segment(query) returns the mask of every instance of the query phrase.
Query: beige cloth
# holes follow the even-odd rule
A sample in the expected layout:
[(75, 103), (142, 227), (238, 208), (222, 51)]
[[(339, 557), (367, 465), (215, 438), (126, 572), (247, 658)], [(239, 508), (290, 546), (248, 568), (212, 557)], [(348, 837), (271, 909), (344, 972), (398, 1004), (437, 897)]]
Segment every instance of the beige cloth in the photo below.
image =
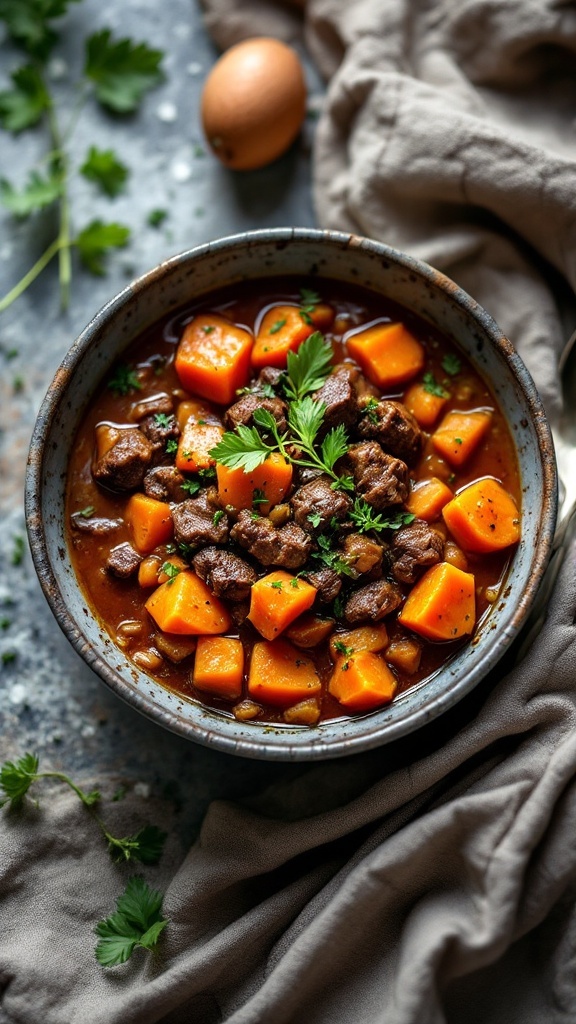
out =
[[(492, 674), (468, 699), (434, 725), (387, 749), (295, 771), (291, 780), (245, 807), (215, 802), (208, 812), (200, 838), (182, 862), (173, 841), (159, 868), (146, 870), (147, 878), (166, 890), (165, 910), (171, 919), (155, 958), (137, 954), (126, 966), (104, 973), (93, 959), (92, 923), (109, 912), (122, 886), (81, 807), (70, 797), (1, 819), (0, 1021), (10, 1024), (214, 1024), (572, 1024), (576, 1016), (576, 782), (576, 545), (571, 544), (563, 564), (544, 630), (516, 669)], [(311, 0), (306, 9), (305, 41), (330, 83), (315, 146), (315, 189), (319, 222), (328, 227), (359, 230), (427, 258), (462, 282), (501, 321), (528, 361), (553, 416), (560, 405), (555, 361), (565, 332), (560, 311), (575, 284), (574, 97), (575, 7), (559, 0)], [(205, 0), (209, 27), (221, 45), (265, 31), (298, 40), (299, 15), (286, 4)], [(128, 831), (138, 810), (129, 802), (112, 806), (119, 832)], [(145, 814), (170, 826), (167, 807)]]

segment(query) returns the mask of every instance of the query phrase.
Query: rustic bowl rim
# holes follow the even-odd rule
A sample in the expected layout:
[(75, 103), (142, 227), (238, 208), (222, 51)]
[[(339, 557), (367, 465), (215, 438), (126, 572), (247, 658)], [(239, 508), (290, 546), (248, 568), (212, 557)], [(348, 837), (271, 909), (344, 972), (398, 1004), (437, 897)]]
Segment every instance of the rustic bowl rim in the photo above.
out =
[[(25, 484), (25, 518), (33, 561), (43, 592), (60, 628), (83, 659), (118, 696), (137, 711), (176, 734), (227, 753), (264, 760), (309, 761), (348, 755), (389, 743), (424, 726), (456, 704), (485, 677), (516, 638), (530, 611), (551, 553), (557, 514), (557, 473), (551, 431), (538, 391), (526, 366), (489, 313), (451, 279), (427, 263), (382, 242), (341, 231), (294, 227), (260, 229), (233, 234), (192, 247), (167, 259), (136, 278), (98, 310), (72, 344), (61, 363), (41, 405), (30, 441)], [(106, 323), (154, 282), (179, 267), (211, 255), (262, 243), (283, 245), (291, 241), (333, 244), (353, 251), (359, 248), (396, 264), (450, 295), (453, 301), (475, 320), (484, 334), (506, 359), (530, 409), (533, 427), (538, 439), (543, 479), (541, 525), (527, 586), (518, 607), (507, 625), (495, 657), (485, 652), (471, 672), (413, 711), (407, 718), (388, 721), (379, 727), (376, 712), (361, 719), (367, 723), (366, 731), (334, 740), (319, 740), (317, 731), (309, 729), (310, 741), (297, 744), (269, 742), (269, 734), (276, 730), (253, 728), (248, 734), (235, 728), (235, 721), (214, 714), (211, 726), (183, 720), (172, 710), (157, 708), (105, 662), (89, 643), (63, 597), (49, 551), (42, 517), (43, 457), (52, 418), (64, 399), (70, 377), (87, 347)], [(224, 731), (220, 730), (219, 722), (225, 723)]]

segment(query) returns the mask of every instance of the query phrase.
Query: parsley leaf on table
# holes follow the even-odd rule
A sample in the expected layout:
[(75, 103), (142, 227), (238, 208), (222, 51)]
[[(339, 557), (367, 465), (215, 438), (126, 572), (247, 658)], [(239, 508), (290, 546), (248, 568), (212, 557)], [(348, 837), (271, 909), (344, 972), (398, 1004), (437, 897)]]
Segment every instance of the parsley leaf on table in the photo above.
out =
[(123, 189), (129, 173), (128, 169), (117, 157), (113, 150), (99, 150), (96, 146), (91, 146), (84, 162), (80, 169), (80, 173), (89, 180), (93, 182), (107, 195), (112, 198), (116, 197)]
[(43, 179), (38, 172), (34, 171), (29, 174), (28, 182), (21, 191), (14, 189), (4, 178), (0, 182), (0, 202), (15, 216), (19, 218), (25, 218), (33, 212), (52, 204), (60, 198), (62, 190), (61, 179), (56, 173)]
[(162, 916), (163, 894), (151, 889), (141, 876), (134, 876), (129, 879), (124, 892), (116, 901), (116, 911), (108, 917), (97, 924), (94, 930), (99, 939), (95, 949), (96, 958), (102, 967), (110, 967), (124, 963), (128, 960), (137, 946), (151, 950), (157, 943), (160, 935), (168, 923), (168, 919)]
[(17, 133), (35, 125), (50, 106), (50, 97), (38, 69), (32, 65), (23, 65), (11, 74), (14, 89), (0, 92), (0, 123), (5, 130)]
[(94, 83), (96, 97), (101, 104), (116, 113), (130, 113), (136, 109), (145, 92), (160, 82), (162, 75), (160, 65), (163, 55), (161, 51), (150, 48), (145, 43), (135, 44), (129, 38), (113, 41), (110, 30), (105, 29), (89, 37), (86, 43), (85, 76)]
[(104, 260), (109, 250), (114, 248), (123, 247), (127, 244), (130, 236), (130, 229), (117, 223), (104, 223), (100, 220), (96, 219), (80, 232), (73, 243), (78, 247), (81, 259), (85, 266), (93, 273), (98, 276), (102, 276), (105, 272), (104, 267)]
[(0, 0), (0, 18), (6, 25), (8, 32), (12, 39), (34, 58), (40, 61), (46, 60), (58, 38), (49, 23), (52, 19), (61, 17), (65, 13), (70, 2), (78, 2), (78, 0)]

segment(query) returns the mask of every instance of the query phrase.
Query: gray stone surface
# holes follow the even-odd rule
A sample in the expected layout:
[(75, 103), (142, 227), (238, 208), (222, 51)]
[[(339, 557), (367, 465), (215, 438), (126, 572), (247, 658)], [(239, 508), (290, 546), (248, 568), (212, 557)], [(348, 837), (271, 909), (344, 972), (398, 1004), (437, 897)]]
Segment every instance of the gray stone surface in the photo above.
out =
[[(217, 795), (234, 797), (301, 769), (236, 759), (201, 747), (165, 732), (121, 703), (78, 657), (59, 630), (37, 581), (26, 543), (22, 563), (17, 565), (18, 546), (24, 540), (23, 487), (27, 447), (37, 410), (62, 357), (90, 317), (128, 281), (165, 258), (207, 240), (251, 228), (286, 225), (313, 226), (310, 186), (310, 149), (315, 120), (308, 118), (300, 141), (276, 164), (257, 172), (234, 174), (224, 169), (206, 150), (199, 119), (199, 100), (203, 78), (218, 55), (204, 30), (197, 0), (175, 0), (168, 6), (152, 0), (125, 0), (121, 3), (88, 0), (72, 6), (60, 25), (63, 39), (51, 67), (54, 86), (64, 107), (70, 112), (74, 81), (82, 60), (84, 36), (107, 25), (117, 34), (142, 39), (165, 50), (166, 81), (147, 96), (137, 117), (118, 119), (107, 117), (89, 102), (78, 121), (71, 143), (72, 162), (79, 167), (89, 145), (113, 146), (132, 171), (126, 192), (113, 201), (98, 196), (90, 184), (76, 175), (71, 192), (74, 224), (78, 227), (97, 217), (129, 224), (133, 242), (110, 259), (107, 277), (95, 278), (75, 265), (70, 308), (63, 314), (59, 308), (56, 260), (30, 289), (0, 317), (0, 754), (2, 761), (31, 749), (41, 755), (42, 763), (72, 773), (81, 784), (96, 781), (108, 793), (120, 784), (159, 796), (169, 792), (184, 806), (186, 827), (191, 836), (209, 800)], [(51, 211), (17, 222), (2, 210), (0, 214), (0, 294), (4, 295), (28, 269), (54, 236), (56, 225)], [(45, 151), (47, 139), (41, 128), (14, 137), (0, 132), (0, 176), (20, 185)], [(0, 45), (0, 89), (7, 87), (10, 72), (22, 62), (21, 55), (4, 40)], [(170, 214), (158, 230), (147, 225), (147, 214), (154, 208), (166, 208)], [(313, 104), (322, 90), (312, 68), (306, 67)]]

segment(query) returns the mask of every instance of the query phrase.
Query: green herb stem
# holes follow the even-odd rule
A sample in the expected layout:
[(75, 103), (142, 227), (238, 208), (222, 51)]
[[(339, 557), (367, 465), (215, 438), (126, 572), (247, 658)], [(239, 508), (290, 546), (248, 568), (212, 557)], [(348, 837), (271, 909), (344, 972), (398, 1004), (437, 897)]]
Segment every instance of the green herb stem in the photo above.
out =
[(62, 241), (60, 235), (49, 245), (45, 251), (36, 262), (19, 281), (0, 301), (0, 312), (6, 310), (33, 282), (42, 272), (62, 247)]
[(55, 771), (45, 771), (47, 772), (35, 773), (33, 781), (43, 778), (54, 778), (64, 783), (73, 790), (85, 806), (91, 809), (96, 799), (94, 793), (87, 794), (74, 783), (66, 774)]

